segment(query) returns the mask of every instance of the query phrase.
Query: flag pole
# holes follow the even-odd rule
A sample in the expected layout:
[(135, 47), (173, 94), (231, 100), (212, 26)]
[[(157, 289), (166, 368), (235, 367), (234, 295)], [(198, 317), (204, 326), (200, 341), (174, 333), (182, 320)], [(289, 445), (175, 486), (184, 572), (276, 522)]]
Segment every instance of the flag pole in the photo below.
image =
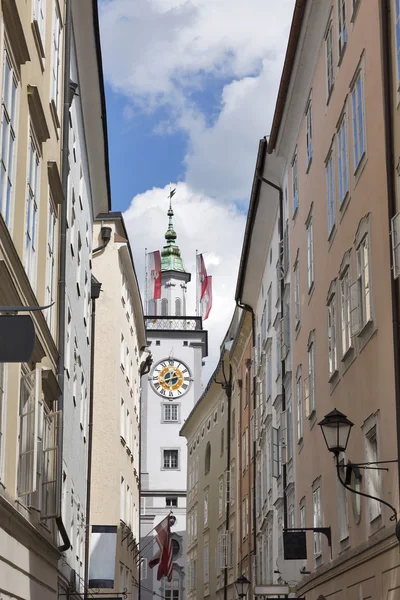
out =
[(195, 263), (196, 267), (196, 307), (195, 312), (196, 316), (199, 316), (199, 280), (198, 261), (198, 251), (196, 248), (196, 259)]
[(144, 314), (145, 316), (148, 314), (147, 299), (147, 291), (148, 281), (147, 262), (147, 248), (145, 248), (145, 276), (144, 295)]

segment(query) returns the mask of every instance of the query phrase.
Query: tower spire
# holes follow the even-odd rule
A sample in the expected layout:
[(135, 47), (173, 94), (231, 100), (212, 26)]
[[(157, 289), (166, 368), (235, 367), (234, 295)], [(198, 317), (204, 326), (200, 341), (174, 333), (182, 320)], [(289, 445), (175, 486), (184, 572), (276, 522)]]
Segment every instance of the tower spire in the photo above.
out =
[(162, 262), (162, 271), (167, 271), (171, 270), (185, 272), (185, 270), (179, 247), (176, 244), (177, 235), (173, 227), (173, 220), (174, 212), (172, 208), (172, 198), (176, 192), (176, 188), (173, 188), (170, 182), (170, 189), (168, 197), (169, 199), (169, 207), (167, 214), (169, 219), (168, 224), (168, 228), (165, 234), (166, 244), (161, 252)]

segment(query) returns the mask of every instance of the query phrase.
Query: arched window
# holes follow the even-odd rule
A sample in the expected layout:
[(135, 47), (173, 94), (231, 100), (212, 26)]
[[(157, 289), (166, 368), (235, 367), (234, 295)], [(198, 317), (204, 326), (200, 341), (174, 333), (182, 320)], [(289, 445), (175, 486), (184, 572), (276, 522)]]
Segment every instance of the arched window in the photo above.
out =
[(168, 300), (165, 298), (164, 297), (161, 301), (161, 316), (167, 316), (168, 314)]
[(157, 305), (156, 300), (152, 299), (153, 300), (149, 300), (148, 305), (148, 314), (152, 316), (155, 316), (156, 314), (156, 307)]
[(206, 475), (210, 470), (211, 458), (211, 446), (209, 441), (206, 446), (205, 455), (205, 467), (204, 471)]
[(177, 316), (181, 316), (181, 300), (180, 298), (176, 298), (175, 303), (175, 315)]

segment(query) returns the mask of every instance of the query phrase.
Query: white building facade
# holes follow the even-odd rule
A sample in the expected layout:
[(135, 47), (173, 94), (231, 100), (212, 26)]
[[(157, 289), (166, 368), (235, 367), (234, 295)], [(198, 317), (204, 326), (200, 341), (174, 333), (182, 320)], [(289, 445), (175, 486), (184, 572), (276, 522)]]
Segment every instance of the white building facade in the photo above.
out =
[[(152, 370), (142, 380), (141, 432), (141, 554), (142, 560), (141, 583), (141, 598), (147, 600), (153, 597), (153, 593), (160, 594), (169, 600), (180, 600), (185, 598), (186, 519), (187, 467), (187, 452), (185, 440), (179, 436), (180, 429), (202, 392), (202, 360), (207, 354), (207, 334), (202, 328), (201, 317), (186, 316), (186, 286), (192, 276), (185, 271), (172, 222), (173, 213), (171, 206), (168, 212), (169, 222), (165, 245), (162, 254), (162, 286), (161, 299), (149, 302), (149, 316), (145, 317), (146, 333), (153, 359)], [(153, 529), (171, 510), (177, 520), (172, 530), (174, 562), (172, 583), (168, 583), (165, 578), (157, 582), (157, 566), (152, 570), (148, 569), (148, 562), (155, 552)]]

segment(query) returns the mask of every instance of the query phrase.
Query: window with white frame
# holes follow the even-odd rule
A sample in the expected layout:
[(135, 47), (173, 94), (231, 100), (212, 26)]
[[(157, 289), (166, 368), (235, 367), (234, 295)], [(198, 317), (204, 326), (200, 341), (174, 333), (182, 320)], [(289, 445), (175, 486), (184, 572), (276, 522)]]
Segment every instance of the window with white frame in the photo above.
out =
[(338, 7), (338, 48), (339, 58), (341, 58), (343, 54), (347, 41), (347, 33), (346, 10), (346, 0), (338, 0), (337, 9)]
[(16, 74), (16, 70), (8, 48), (5, 48), (4, 55), (2, 85), (2, 117), (0, 126), (1, 130), (0, 193), (0, 210), (8, 229), (11, 225), (12, 209), (12, 204), (14, 195), (15, 175), (16, 144), (17, 126), (17, 117), (19, 96), (18, 81)]
[(351, 92), (352, 104), (353, 134), (353, 146), (354, 168), (356, 170), (360, 163), (365, 153), (365, 125), (364, 102), (364, 94), (363, 87), (364, 89), (363, 72), (360, 70), (356, 78)]
[(287, 461), (291, 460), (293, 457), (293, 417), (292, 398), (290, 394), (290, 398), (287, 407), (286, 411), (286, 415), (287, 445)]
[(125, 416), (125, 403), (123, 398), (121, 398), (120, 403), (120, 436), (124, 441), (125, 443), (126, 439), (126, 435)]
[(25, 374), (21, 377), (20, 388), (19, 431), (19, 451), (17, 492), (19, 497), (26, 497), (36, 491), (37, 487), (37, 461), (38, 439), (40, 433), (38, 430), (39, 412), (42, 408), (42, 398), (40, 376), (40, 369), (37, 368), (31, 372)]
[(204, 491), (204, 526), (206, 527), (208, 524), (208, 489)]
[[(313, 527), (316, 528), (322, 527), (321, 497), (321, 489), (322, 488), (318, 487), (313, 490)], [(314, 556), (317, 557), (322, 554), (322, 533), (314, 533)]]
[(337, 342), (336, 329), (337, 325), (336, 312), (336, 294), (334, 293), (330, 296), (327, 307), (328, 311), (328, 356), (329, 372), (329, 376), (332, 376), (337, 370)]
[(395, 20), (396, 42), (396, 47), (397, 67), (397, 83), (400, 84), (400, 4), (399, 0), (395, 0)]
[(6, 392), (6, 363), (0, 363), (0, 480), (4, 479), (3, 478), (4, 468), (4, 444), (5, 422), (5, 414)]
[(165, 298), (164, 297), (161, 301), (161, 316), (167, 316), (168, 314), (168, 300)]
[(124, 522), (125, 522), (125, 480), (123, 476), (121, 474), (120, 479), (120, 520)]
[(359, 304), (360, 308), (359, 315), (360, 323), (361, 327), (365, 326), (368, 322), (372, 320), (371, 297), (371, 291), (370, 287), (371, 283), (369, 252), (369, 238), (367, 234), (357, 248), (357, 272), (358, 276), (357, 283), (359, 295)]
[(52, 70), (51, 93), (51, 98), (54, 104), (56, 111), (58, 111), (60, 102), (60, 72), (61, 50), (61, 21), (57, 2), (55, 2), (53, 21), (52, 46)]
[(267, 328), (269, 329), (271, 325), (272, 319), (272, 284), (270, 284), (270, 285), (267, 292)]
[(42, 45), (44, 45), (45, 23), (45, 16), (46, 0), (34, 0), (33, 11), (33, 18), (37, 23), (38, 30), (41, 38)]
[(35, 288), (36, 280), (37, 231), (38, 227), (38, 216), (40, 192), (39, 187), (40, 159), (38, 147), (32, 131), (29, 136), (28, 163), (27, 189), (26, 206), (25, 241), (25, 250), (24, 254), (25, 262), (25, 269), (32, 286)]
[(163, 405), (163, 421), (166, 422), (178, 422), (179, 418), (179, 406), (178, 404), (170, 403), (166, 403), (164, 404)]
[[(48, 222), (47, 243), (46, 266), (46, 291), (45, 304), (49, 305), (53, 303), (55, 298), (55, 264), (56, 260), (55, 253), (55, 242), (56, 220), (56, 216), (54, 204), (50, 193), (48, 208)], [(48, 325), (51, 331), (53, 331), (54, 307), (50, 305), (50, 308), (46, 309), (45, 314)]]
[(297, 372), (296, 383), (296, 391), (297, 413), (297, 430), (298, 442), (302, 440), (303, 436), (303, 396), (302, 381), (301, 368), (299, 367)]
[(299, 526), (301, 529), (305, 529), (306, 527), (306, 507), (303, 499), (301, 502), (300, 509), (300, 513)]
[(293, 208), (293, 213), (297, 212), (299, 202), (298, 185), (298, 168), (297, 151), (297, 147), (292, 160), (292, 186)]
[[(376, 423), (366, 431), (364, 439), (365, 447), (366, 460), (368, 463), (372, 463), (372, 467), (379, 460), (378, 455), (377, 427)], [(381, 488), (380, 471), (377, 469), (366, 469), (367, 489), (367, 493), (371, 496), (379, 498), (381, 497)], [(369, 522), (371, 522), (381, 515), (381, 503), (376, 500), (368, 499)]]
[(308, 346), (308, 376), (304, 380), (304, 392), (305, 412), (306, 418), (310, 418), (315, 411), (315, 344), (313, 336), (309, 341)]
[(300, 317), (301, 313), (300, 304), (300, 269), (299, 262), (297, 258), (294, 267), (294, 296), (295, 328), (297, 329), (300, 323)]
[(223, 511), (223, 506), (224, 486), (224, 478), (223, 476), (219, 478), (218, 487), (218, 507), (219, 517), (222, 517)]
[(348, 266), (341, 276), (340, 283), (341, 307), (341, 332), (342, 354), (343, 357), (351, 346), (351, 330), (350, 285), (350, 270)]
[(347, 115), (344, 114), (337, 132), (338, 167), (339, 185), (339, 201), (341, 205), (349, 192), (348, 154), (347, 147), (348, 144), (347, 139)]
[(334, 178), (335, 180), (334, 165), (333, 152), (331, 151), (328, 158), (326, 162), (326, 185), (327, 211), (328, 233), (329, 237), (335, 225), (335, 187)]
[(204, 569), (204, 583), (208, 584), (209, 580), (209, 546), (205, 544), (204, 549), (203, 565)]
[(311, 215), (308, 220), (306, 225), (307, 239), (307, 274), (308, 288), (310, 292), (314, 282), (314, 257), (313, 234), (313, 220)]
[(326, 53), (326, 76), (327, 92), (328, 102), (334, 86), (334, 69), (333, 46), (333, 25), (332, 20), (328, 26), (326, 33), (325, 39)]
[(307, 163), (307, 169), (311, 162), (313, 151), (312, 136), (313, 132), (312, 119), (312, 99), (310, 95), (306, 110), (306, 141)]
[(124, 336), (121, 332), (120, 341), (120, 365), (123, 370), (125, 369), (125, 347)]
[(170, 470), (175, 470), (179, 468), (179, 450), (177, 449), (165, 449), (167, 450), (163, 450), (163, 469)]

